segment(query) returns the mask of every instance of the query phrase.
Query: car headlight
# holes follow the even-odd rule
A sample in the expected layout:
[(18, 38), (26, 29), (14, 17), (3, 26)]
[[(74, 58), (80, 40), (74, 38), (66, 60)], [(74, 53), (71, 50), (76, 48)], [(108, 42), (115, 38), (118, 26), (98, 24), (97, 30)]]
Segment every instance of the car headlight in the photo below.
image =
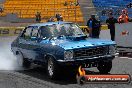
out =
[(73, 51), (71, 50), (67, 51), (65, 51), (64, 54), (64, 60), (73, 60)]
[(109, 54), (115, 54), (116, 52), (116, 46), (114, 45), (110, 45), (109, 48)]

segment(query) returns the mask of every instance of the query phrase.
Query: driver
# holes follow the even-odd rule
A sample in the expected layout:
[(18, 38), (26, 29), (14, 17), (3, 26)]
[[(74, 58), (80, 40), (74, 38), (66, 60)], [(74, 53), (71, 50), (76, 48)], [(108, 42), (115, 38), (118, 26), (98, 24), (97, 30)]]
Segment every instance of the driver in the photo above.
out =
[(70, 26), (68, 35), (70, 36), (74, 35), (74, 29), (75, 28), (71, 27)]
[(65, 26), (62, 26), (60, 29), (60, 33), (58, 34), (66, 36), (67, 35)]

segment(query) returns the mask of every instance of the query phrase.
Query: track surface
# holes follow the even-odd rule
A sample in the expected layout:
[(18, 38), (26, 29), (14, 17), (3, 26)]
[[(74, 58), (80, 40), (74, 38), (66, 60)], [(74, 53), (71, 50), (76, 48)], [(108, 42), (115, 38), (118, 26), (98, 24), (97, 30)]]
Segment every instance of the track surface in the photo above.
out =
[[(81, 86), (76, 83), (76, 79), (75, 78), (65, 74), (62, 74), (62, 76), (63, 78), (60, 78), (60, 80), (51, 80), (47, 77), (45, 69), (44, 69), (40, 67), (36, 67), (32, 69), (28, 70), (22, 70), (22, 69), (17, 67), (16, 60), (15, 58), (10, 51), (10, 42), (16, 37), (0, 37), (0, 88), (132, 88), (132, 82), (129, 84), (86, 84)], [(113, 67), (111, 71), (111, 74), (130, 74), (132, 77), (132, 59), (130, 58), (122, 58), (116, 57), (113, 61)], [(87, 74), (98, 74), (98, 70), (95, 68), (90, 68), (89, 70), (88, 68)]]

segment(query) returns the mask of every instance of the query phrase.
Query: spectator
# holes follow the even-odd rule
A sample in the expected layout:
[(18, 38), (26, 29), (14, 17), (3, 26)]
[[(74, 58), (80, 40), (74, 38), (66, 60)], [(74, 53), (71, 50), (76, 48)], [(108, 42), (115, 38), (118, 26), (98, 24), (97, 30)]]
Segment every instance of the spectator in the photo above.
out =
[(80, 5), (78, 0), (75, 0), (75, 2), (70, 1), (72, 2), (70, 2), (70, 6), (74, 6), (72, 5), (76, 6), (79, 6)]
[(128, 23), (129, 22), (129, 18), (128, 15), (127, 10), (122, 10), (122, 14), (119, 16), (118, 21), (120, 23)]
[(110, 29), (111, 40), (114, 41), (115, 39), (115, 23), (117, 23), (118, 22), (116, 18), (114, 18), (112, 13), (108, 13), (110, 14), (108, 16), (110, 17), (106, 20), (107, 26), (108, 24), (108, 29)]
[(64, 6), (67, 6), (68, 4), (66, 0), (64, 3)]
[(101, 26), (99, 21), (97, 19), (96, 21), (95, 15), (91, 15), (91, 18), (87, 21), (87, 25), (89, 28), (89, 36), (93, 38), (99, 38), (100, 30), (100, 26)]
[(59, 14), (56, 14), (57, 21), (63, 21), (63, 17)]
[(111, 13), (113, 14), (113, 10), (114, 9), (110, 8), (108, 14)]
[(78, 0), (76, 0), (76, 6), (79, 6), (80, 5)]
[(35, 16), (36, 16), (36, 22), (39, 22), (40, 24), (41, 20), (41, 13), (39, 12), (37, 12)]
[(2, 13), (3, 12), (3, 8), (1, 6), (0, 8), (0, 12)]

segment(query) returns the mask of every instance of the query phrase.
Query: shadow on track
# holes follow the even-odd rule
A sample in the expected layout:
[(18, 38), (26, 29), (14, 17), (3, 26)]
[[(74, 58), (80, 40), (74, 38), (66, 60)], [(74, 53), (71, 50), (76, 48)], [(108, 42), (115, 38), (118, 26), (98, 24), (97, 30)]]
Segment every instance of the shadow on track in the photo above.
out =
[[(58, 78), (60, 79), (54, 80), (50, 79), (47, 75), (46, 73), (46, 69), (45, 69), (41, 67), (37, 67), (29, 70), (18, 71), (16, 71), (25, 75), (31, 76), (38, 79), (46, 81), (57, 84), (63, 85), (72, 84), (76, 84), (77, 83), (76, 80), (76, 75), (73, 76), (67, 73), (70, 73), (68, 71), (62, 72), (62, 75)], [(90, 71), (86, 71), (86, 74), (101, 74), (98, 72)]]
[(122, 53), (119, 53), (119, 57), (125, 57), (132, 58), (132, 53), (126, 52)]

